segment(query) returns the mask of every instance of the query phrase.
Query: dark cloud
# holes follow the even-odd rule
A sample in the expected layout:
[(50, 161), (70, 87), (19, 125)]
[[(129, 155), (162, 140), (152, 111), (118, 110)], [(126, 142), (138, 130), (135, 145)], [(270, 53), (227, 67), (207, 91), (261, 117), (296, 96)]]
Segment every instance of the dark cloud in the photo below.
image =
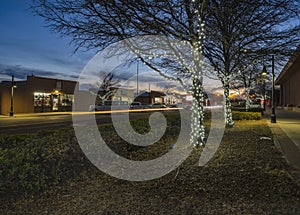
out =
[(78, 78), (78, 76), (74, 75), (68, 75), (57, 72), (42, 70), (27, 68), (24, 67), (20, 65), (6, 65), (0, 64), (0, 75), (9, 76), (10, 76), (14, 75), (16, 79), (18, 79), (25, 80), (28, 75), (32, 75), (44, 77), (53, 78), (64, 77), (64, 79), (73, 79), (73, 80)]

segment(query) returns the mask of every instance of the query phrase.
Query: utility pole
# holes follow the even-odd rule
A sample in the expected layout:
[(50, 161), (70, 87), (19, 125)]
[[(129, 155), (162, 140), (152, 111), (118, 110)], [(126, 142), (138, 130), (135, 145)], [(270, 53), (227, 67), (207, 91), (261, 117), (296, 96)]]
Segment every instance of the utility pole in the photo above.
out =
[(136, 94), (138, 97), (139, 89), (139, 62), (137, 59), (137, 89)]
[(275, 96), (275, 84), (274, 75), (275, 77), (274, 70), (274, 55), (272, 55), (272, 108), (271, 119), (271, 123), (276, 123), (275, 105), (275, 100), (274, 102), (275, 98), (274, 100)]
[(12, 118), (14, 115), (14, 103), (13, 99), (14, 95), (14, 86), (15, 88), (14, 81), (14, 75), (12, 75), (11, 86), (11, 99), (10, 110), (10, 114), (9, 114)]

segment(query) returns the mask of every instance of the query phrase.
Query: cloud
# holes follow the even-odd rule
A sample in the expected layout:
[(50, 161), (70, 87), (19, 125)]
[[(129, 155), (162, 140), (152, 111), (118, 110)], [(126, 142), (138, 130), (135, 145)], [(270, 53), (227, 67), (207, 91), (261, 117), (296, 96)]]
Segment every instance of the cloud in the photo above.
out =
[(75, 80), (79, 77), (75, 75), (70, 75), (57, 72), (49, 71), (45, 70), (41, 70), (32, 68), (28, 68), (24, 67), (21, 65), (8, 65), (0, 64), (0, 75), (3, 77), (11, 77), (13, 74), (17, 80), (25, 80), (28, 75), (32, 75), (44, 77), (55, 78), (61, 78), (69, 80)]

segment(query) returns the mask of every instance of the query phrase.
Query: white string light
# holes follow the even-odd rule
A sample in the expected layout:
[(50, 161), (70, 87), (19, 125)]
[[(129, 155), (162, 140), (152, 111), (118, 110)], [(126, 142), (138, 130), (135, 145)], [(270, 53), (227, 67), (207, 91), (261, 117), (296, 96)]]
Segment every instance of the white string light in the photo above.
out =
[(224, 91), (224, 100), (225, 104), (224, 108), (225, 120), (226, 125), (230, 127), (234, 125), (234, 123), (232, 119), (231, 104), (229, 97), (229, 90), (230, 92), (229, 86), (230, 76), (225, 76), (224, 79), (223, 89)]
[[(204, 92), (202, 80), (203, 80), (202, 67), (204, 63), (202, 53), (203, 49), (204, 29), (205, 24), (201, 18), (198, 8), (195, 8), (195, 14), (197, 21), (196, 31), (198, 36), (197, 41), (194, 41), (193, 48), (194, 64), (194, 68), (192, 71), (192, 78), (193, 84), (192, 88), (193, 96), (192, 115), (191, 134), (190, 143), (196, 146), (201, 146), (205, 144), (205, 137), (204, 114), (204, 106), (203, 108), (204, 100)], [(193, 0), (194, 6), (196, 6), (195, 0)]]
[[(205, 24), (201, 17), (199, 10), (200, 4), (197, 4), (195, 0), (192, 0), (193, 6), (195, 7), (194, 14), (196, 22), (196, 29), (195, 29), (197, 37), (195, 41), (184, 41), (178, 44), (173, 42), (167, 41), (166, 47), (170, 47), (171, 51), (167, 48), (163, 50), (159, 47), (155, 52), (149, 52), (149, 50), (142, 51), (138, 51), (134, 46), (131, 46), (131, 50), (146, 64), (156, 58), (164, 58), (175, 59), (191, 74), (192, 84), (192, 90), (188, 85), (188, 84), (178, 78), (165, 74), (159, 70), (156, 71), (165, 78), (169, 80), (176, 81), (180, 83), (187, 91), (187, 92), (192, 94), (193, 98), (192, 110), (192, 117), (191, 128), (190, 143), (194, 146), (201, 146), (205, 144), (205, 139), (204, 112), (204, 92), (202, 80), (203, 80), (202, 67), (204, 63), (202, 54), (203, 50), (203, 39), (205, 38), (204, 31)], [(179, 52), (174, 54), (176, 52), (176, 48), (180, 48), (181, 45), (187, 45), (185, 44), (191, 45), (191, 53), (193, 57), (191, 64), (186, 60), (186, 56)]]

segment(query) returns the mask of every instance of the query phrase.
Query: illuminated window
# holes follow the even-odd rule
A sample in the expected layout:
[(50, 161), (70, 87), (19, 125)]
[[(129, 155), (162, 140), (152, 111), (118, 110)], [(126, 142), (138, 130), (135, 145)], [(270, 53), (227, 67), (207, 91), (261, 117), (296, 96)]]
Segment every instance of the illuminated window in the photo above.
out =
[(43, 93), (35, 92), (34, 95), (34, 107), (50, 107), (51, 105), (51, 94), (49, 93)]
[(69, 94), (62, 94), (60, 98), (61, 98), (61, 106), (72, 106), (74, 100), (74, 96)]

